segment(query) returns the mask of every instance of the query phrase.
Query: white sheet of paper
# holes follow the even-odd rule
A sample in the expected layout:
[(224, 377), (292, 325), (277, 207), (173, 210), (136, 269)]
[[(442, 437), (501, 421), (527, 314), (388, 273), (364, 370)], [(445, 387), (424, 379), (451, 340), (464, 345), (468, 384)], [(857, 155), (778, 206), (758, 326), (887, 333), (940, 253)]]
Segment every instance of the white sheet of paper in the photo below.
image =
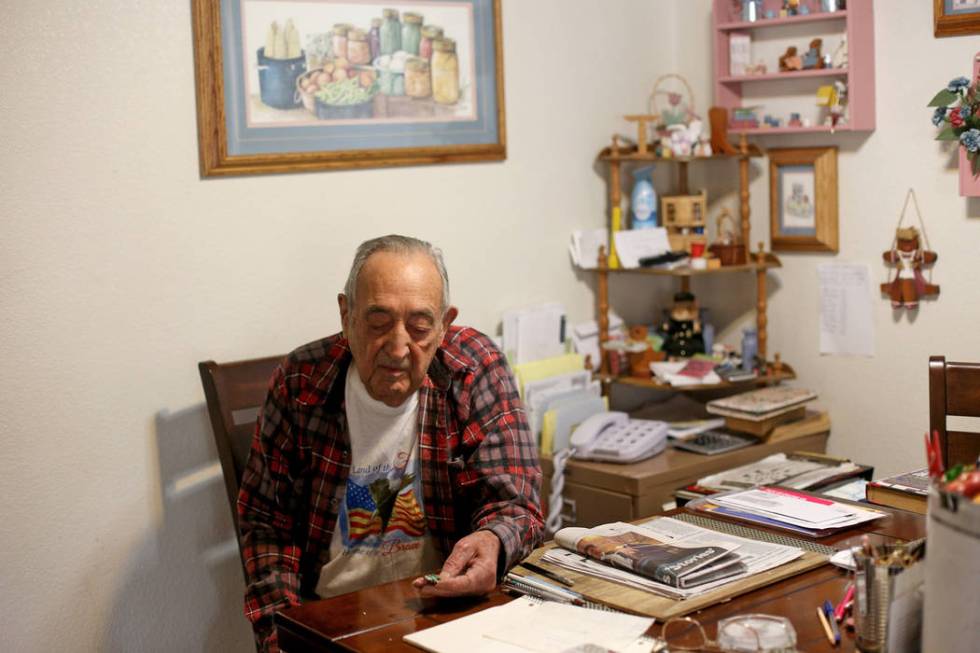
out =
[(670, 251), (670, 246), (665, 227), (659, 227), (647, 229), (623, 230), (614, 233), (614, 240), (617, 253), (623, 268), (634, 268), (639, 267), (639, 259), (659, 255)]
[(604, 247), (608, 257), (608, 229), (600, 228), (601, 229), (580, 230), (573, 232), (571, 245), (573, 260), (581, 269), (594, 269), (598, 267), (598, 252), (600, 246)]
[(866, 264), (849, 264), (830, 263), (818, 265), (818, 273), (820, 288), (820, 354), (843, 354), (867, 356), (874, 356), (874, 334), (872, 314), (872, 297), (870, 279), (870, 266)]

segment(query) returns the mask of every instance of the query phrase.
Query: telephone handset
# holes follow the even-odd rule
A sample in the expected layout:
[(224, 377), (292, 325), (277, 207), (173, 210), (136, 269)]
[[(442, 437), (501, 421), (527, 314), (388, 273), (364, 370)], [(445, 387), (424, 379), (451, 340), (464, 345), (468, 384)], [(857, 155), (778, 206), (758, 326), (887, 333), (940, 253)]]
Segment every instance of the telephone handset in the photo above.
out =
[(613, 411), (594, 414), (580, 424), (571, 435), (570, 445), (574, 450), (572, 457), (609, 462), (628, 463), (636, 462), (660, 453), (666, 447), (668, 426), (665, 422), (652, 420), (630, 419), (626, 413)]

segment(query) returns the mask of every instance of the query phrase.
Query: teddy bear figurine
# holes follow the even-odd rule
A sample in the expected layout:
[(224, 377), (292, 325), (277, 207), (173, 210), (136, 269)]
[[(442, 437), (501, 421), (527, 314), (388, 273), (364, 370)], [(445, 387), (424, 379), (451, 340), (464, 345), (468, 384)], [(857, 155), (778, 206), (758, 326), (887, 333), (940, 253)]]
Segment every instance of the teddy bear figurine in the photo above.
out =
[(914, 227), (897, 228), (895, 244), (893, 248), (883, 253), (883, 258), (886, 263), (897, 266), (895, 276), (891, 281), (881, 284), (881, 292), (890, 296), (892, 308), (917, 309), (919, 297), (937, 295), (941, 292), (939, 286), (926, 282), (922, 274), (923, 266), (935, 263), (939, 255), (935, 252), (921, 249), (918, 230)]

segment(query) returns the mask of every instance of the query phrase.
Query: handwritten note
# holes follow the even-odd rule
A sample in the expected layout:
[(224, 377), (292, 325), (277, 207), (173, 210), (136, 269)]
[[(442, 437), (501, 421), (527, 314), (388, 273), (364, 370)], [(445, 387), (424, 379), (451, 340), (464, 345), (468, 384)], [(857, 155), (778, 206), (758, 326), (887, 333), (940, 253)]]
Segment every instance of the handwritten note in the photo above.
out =
[(870, 282), (870, 266), (866, 264), (820, 264), (818, 268), (820, 291), (820, 353), (874, 356), (874, 336), (872, 314), (872, 296)]

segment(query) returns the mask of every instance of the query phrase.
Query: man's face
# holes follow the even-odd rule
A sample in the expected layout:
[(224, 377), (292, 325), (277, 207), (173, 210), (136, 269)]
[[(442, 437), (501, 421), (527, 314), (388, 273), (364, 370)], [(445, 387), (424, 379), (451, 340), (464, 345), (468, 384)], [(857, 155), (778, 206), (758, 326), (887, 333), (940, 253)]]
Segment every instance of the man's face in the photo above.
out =
[(442, 280), (434, 263), (427, 255), (420, 253), (404, 254), (392, 252), (378, 252), (369, 257), (362, 268), (356, 285), (356, 305), (351, 306), (345, 294), (338, 297), (344, 334), (349, 341), (356, 369), (370, 396), (390, 406), (399, 406), (421, 386), (430, 363), (447, 329), (458, 312), (451, 306), (442, 314)]

